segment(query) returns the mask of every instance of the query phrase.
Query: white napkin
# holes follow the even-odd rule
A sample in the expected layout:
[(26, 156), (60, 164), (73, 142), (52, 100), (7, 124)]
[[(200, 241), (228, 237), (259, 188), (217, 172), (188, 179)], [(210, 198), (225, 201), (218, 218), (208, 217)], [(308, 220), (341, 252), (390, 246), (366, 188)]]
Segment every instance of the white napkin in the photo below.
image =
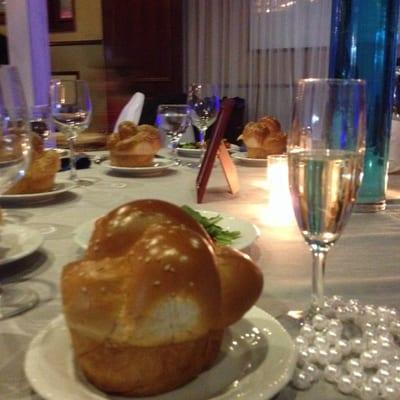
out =
[(144, 94), (140, 92), (136, 92), (131, 98), (121, 111), (115, 124), (113, 132), (117, 132), (118, 125), (123, 121), (131, 121), (138, 125), (142, 111), (145, 98)]

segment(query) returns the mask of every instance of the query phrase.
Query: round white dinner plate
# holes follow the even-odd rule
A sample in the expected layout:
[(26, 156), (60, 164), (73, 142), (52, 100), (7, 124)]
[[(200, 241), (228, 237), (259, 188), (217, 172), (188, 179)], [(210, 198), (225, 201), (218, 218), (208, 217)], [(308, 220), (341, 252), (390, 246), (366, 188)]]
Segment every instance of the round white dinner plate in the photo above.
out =
[(250, 158), (247, 156), (247, 152), (235, 152), (230, 156), (234, 159), (245, 165), (259, 167), (263, 167), (267, 166), (267, 159)]
[(141, 175), (149, 175), (158, 174), (163, 172), (167, 169), (175, 165), (175, 161), (168, 159), (158, 159), (158, 158), (153, 161), (152, 166), (144, 167), (123, 167), (115, 166), (111, 165), (109, 161), (104, 162), (102, 165), (105, 165), (109, 169), (116, 172), (120, 173), (140, 176)]
[[(231, 247), (235, 248), (239, 250), (243, 250), (251, 245), (260, 235), (259, 229), (254, 225), (245, 220), (239, 219), (230, 215), (211, 211), (201, 210), (196, 210), (206, 217), (210, 218), (218, 215), (222, 216), (222, 220), (217, 224), (224, 229), (232, 231), (238, 231), (242, 232), (240, 237), (232, 242)], [(92, 232), (94, 226), (95, 220), (90, 220), (78, 226), (74, 232), (74, 240), (82, 249), (86, 249), (88, 245)]]
[[(181, 388), (162, 395), (146, 397), (147, 400), (230, 400), (238, 398), (243, 400), (270, 399), (284, 387), (292, 377), (297, 357), (294, 344), (290, 336), (277, 320), (259, 308), (253, 307), (243, 318), (226, 330), (219, 358), (214, 366)], [(65, 324), (64, 318), (61, 314), (32, 340), (27, 351), (25, 361), (25, 373), (33, 389), (46, 400), (74, 399), (85, 400), (106, 400), (123, 398), (105, 394), (88, 383), (75, 363), (68, 330)]]
[[(200, 157), (201, 155), (202, 150), (200, 149), (180, 148), (178, 146), (177, 151), (178, 155), (185, 157)], [(235, 145), (236, 144), (231, 144), (228, 150), (229, 153), (233, 153), (239, 151), (239, 146)]]
[(26, 202), (24, 201), (30, 202), (47, 201), (62, 193), (66, 192), (70, 190), (77, 185), (71, 181), (60, 181), (56, 181), (51, 191), (46, 192), (26, 194), (4, 194), (0, 195), (0, 201), (15, 202)]
[(43, 242), (43, 235), (38, 231), (30, 227), (14, 224), (2, 224), (0, 230), (0, 265), (2, 265), (15, 261), (31, 254), (41, 246)]

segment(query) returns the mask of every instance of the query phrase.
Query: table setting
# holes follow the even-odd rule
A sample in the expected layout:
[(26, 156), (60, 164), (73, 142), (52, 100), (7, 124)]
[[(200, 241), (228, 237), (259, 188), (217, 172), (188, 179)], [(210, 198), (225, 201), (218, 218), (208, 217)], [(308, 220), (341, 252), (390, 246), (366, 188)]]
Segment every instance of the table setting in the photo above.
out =
[[(75, 140), (88, 125), (92, 109), (84, 83), (59, 91), (62, 82), (52, 82), (53, 116), (67, 136), (70, 149), (59, 157), (68, 156), (69, 168), (54, 173), (51, 189), (36, 193), (7, 193), (19, 176), (14, 170), (6, 174), (0, 199), (2, 209), (0, 273), (2, 307), (7, 310), (7, 290), (16, 288), (32, 295), (24, 304), (12, 300), (12, 312), (1, 312), (0, 349), (0, 399), (140, 399), (218, 399), (398, 399), (400, 386), (398, 341), (400, 333), (398, 311), (398, 240), (400, 233), (400, 175), (388, 175), (387, 209), (376, 214), (351, 212), (356, 202), (365, 144), (365, 90), (363, 81), (300, 80), (292, 130), (285, 134), (272, 116), (249, 123), (242, 133), (247, 152), (232, 152), (241, 189), (234, 193), (227, 191), (225, 172), (215, 160), (202, 203), (197, 202), (196, 182), (198, 163), (204, 160), (205, 149), (186, 158), (198, 158), (190, 164), (177, 145), (191, 120), (190, 103), (172, 109), (160, 106), (155, 127), (124, 122), (107, 139), (107, 150), (79, 152), (90, 161), (84, 169), (76, 169)], [(78, 89), (78, 103), (72, 103), (61, 116), (57, 95)], [(27, 167), (20, 154), (33, 152), (32, 163), (41, 152), (31, 143), (10, 153)], [(285, 149), (260, 155), (267, 147), (265, 138), (254, 144), (254, 137), (263, 137), (265, 129), (267, 138)], [(191, 336), (200, 326), (196, 319), (201, 312), (208, 336)], [(127, 377), (139, 375), (138, 382), (112, 375), (113, 362)], [(132, 315), (140, 315), (133, 326), (130, 321), (130, 304), (142, 304)], [(25, 138), (29, 129), (20, 124), (19, 138)], [(330, 104), (335, 113), (323, 113), (324, 104)], [(4, 130), (3, 136), (15, 137), (14, 130)], [(169, 326), (163, 329), (153, 327), (166, 320)], [(153, 298), (165, 298), (161, 307)], [(196, 312), (192, 311), (193, 303), (202, 305)], [(65, 114), (80, 114), (79, 121)], [(138, 373), (138, 360), (142, 360), (142, 373)], [(117, 328), (107, 331), (111, 320)], [(213, 117), (201, 129), (214, 124)], [(325, 269), (325, 257), (329, 250), (329, 262)], [(193, 339), (196, 345), (186, 349)]]

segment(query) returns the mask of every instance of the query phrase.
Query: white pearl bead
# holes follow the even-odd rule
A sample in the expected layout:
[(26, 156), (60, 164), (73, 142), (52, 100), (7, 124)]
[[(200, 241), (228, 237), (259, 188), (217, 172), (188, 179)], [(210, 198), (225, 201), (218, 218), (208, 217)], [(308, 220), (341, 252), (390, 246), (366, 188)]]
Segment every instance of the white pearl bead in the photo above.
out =
[(300, 347), (307, 346), (309, 344), (308, 340), (304, 337), (299, 335), (299, 336), (296, 337), (295, 340), (296, 347)]
[(323, 372), (323, 375), (326, 381), (333, 383), (336, 383), (340, 377), (342, 372), (341, 366), (330, 364), (326, 366)]
[(400, 396), (400, 391), (393, 387), (388, 385), (389, 386), (386, 386), (382, 387), (381, 392), (381, 398), (385, 400), (399, 400)]
[(304, 371), (306, 371), (311, 379), (312, 382), (314, 382), (318, 381), (321, 375), (321, 370), (314, 364), (306, 364), (303, 368)]
[(371, 352), (373, 351), (365, 351), (361, 353), (360, 358), (360, 363), (363, 368), (372, 368), (376, 366), (378, 361), (376, 355)]
[(294, 373), (292, 380), (292, 384), (298, 389), (303, 390), (310, 388), (312, 383), (309, 374), (302, 370), (296, 370)]
[(308, 361), (312, 363), (316, 362), (318, 354), (318, 349), (314, 346), (310, 346), (308, 349), (309, 356), (309, 360)]
[(324, 315), (320, 314), (316, 314), (312, 319), (312, 325), (315, 329), (320, 331), (327, 327), (328, 323), (328, 318)]
[(359, 386), (361, 386), (367, 378), (367, 376), (362, 369), (360, 370), (355, 370), (351, 371), (350, 375), (353, 381), (354, 385)]
[(385, 383), (390, 377), (390, 371), (386, 368), (379, 368), (376, 373), (376, 377), (377, 376), (383, 380)]
[(373, 375), (369, 377), (367, 382), (368, 386), (375, 387), (379, 392), (380, 387), (384, 384), (384, 381), (379, 377), (375, 375)]
[(366, 346), (366, 345), (362, 338), (356, 337), (357, 338), (352, 338), (350, 341), (351, 348), (353, 353), (358, 354), (365, 350)]
[(346, 368), (349, 373), (353, 371), (358, 371), (362, 370), (362, 365), (359, 359), (357, 358), (350, 358), (346, 363)]
[(311, 358), (312, 358), (308, 350), (303, 350), (299, 352), (298, 351), (297, 363), (300, 367), (301, 366), (309, 362), (311, 362)]
[(342, 351), (339, 350), (333, 347), (328, 350), (328, 360), (330, 364), (337, 364), (341, 362), (343, 358), (343, 356)]
[(377, 388), (372, 386), (367, 385), (363, 385), (359, 391), (359, 397), (363, 400), (374, 400), (378, 399), (379, 392)]
[(345, 376), (341, 376), (338, 381), (338, 387), (339, 391), (345, 394), (349, 394), (353, 392), (355, 388), (355, 386), (351, 377), (347, 375), (343, 375)]
[(305, 338), (310, 342), (314, 339), (315, 335), (315, 333), (313, 327), (309, 324), (305, 323), (300, 330), (299, 335)]
[(338, 341), (335, 346), (339, 351), (339, 348), (342, 352), (343, 356), (346, 356), (350, 354), (351, 352), (351, 347), (350, 342), (344, 339), (342, 339)]
[(341, 337), (335, 329), (328, 329), (326, 332), (326, 338), (327, 342), (331, 345), (334, 345), (340, 338)]
[(326, 352), (329, 348), (329, 344), (325, 336), (319, 335), (317, 335), (314, 340), (314, 345), (320, 350), (326, 350)]
[(350, 310), (347, 307), (343, 306), (345, 307), (338, 307), (336, 310), (336, 316), (339, 320), (343, 321), (347, 321), (351, 319), (352, 318), (352, 314)]
[(327, 351), (323, 349), (320, 349), (318, 353), (316, 362), (320, 365), (322, 366), (326, 366), (329, 362), (329, 355)]
[(399, 320), (395, 320), (391, 322), (389, 326), (389, 329), (392, 334), (399, 336), (400, 334), (400, 322)]

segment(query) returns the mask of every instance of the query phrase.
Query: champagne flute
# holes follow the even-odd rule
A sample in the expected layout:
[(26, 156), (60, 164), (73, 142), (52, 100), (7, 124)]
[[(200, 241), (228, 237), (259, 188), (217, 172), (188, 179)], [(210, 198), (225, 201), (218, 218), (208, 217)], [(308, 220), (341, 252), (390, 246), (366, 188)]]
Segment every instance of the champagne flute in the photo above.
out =
[(188, 93), (187, 102), (190, 108), (190, 117), (194, 126), (199, 129), (199, 140), (201, 149), (202, 149), (200, 165), (204, 155), (205, 145), (205, 138), (206, 130), (216, 121), (220, 108), (220, 97), (217, 85), (205, 83), (193, 83), (189, 86)]
[[(24, 176), (25, 171), (28, 167), (30, 159), (31, 144), (30, 143), (30, 132), (28, 127), (27, 108), (24, 94), (17, 68), (13, 66), (2, 66), (0, 69), (0, 193), (4, 193), (18, 180)], [(0, 286), (0, 319), (4, 319), (21, 313), (35, 306), (38, 301), (38, 295), (33, 291), (26, 288), (22, 289), (13, 285)], [(2, 228), (0, 224), (0, 245)]]
[(288, 136), (288, 152), (289, 184), (296, 220), (302, 234), (312, 253), (313, 266), (312, 279), (312, 301), (307, 316), (311, 317), (323, 307), (324, 299), (324, 283), (325, 261), (328, 252), (338, 239), (351, 214), (362, 178), (363, 163), (365, 148), (365, 124), (366, 105), (365, 82), (361, 80), (342, 79), (305, 79), (298, 82), (291, 130)]
[(88, 128), (90, 121), (92, 112), (92, 108), (89, 90), (87, 82), (83, 80), (52, 80), (50, 86), (50, 101), (52, 118), (57, 128), (66, 135), (68, 141), (70, 154), (70, 179), (79, 185), (85, 183), (79, 180), (76, 169), (76, 165), (75, 144), (78, 134)]
[(167, 104), (162, 104), (158, 106), (157, 112), (156, 123), (160, 130), (164, 132), (168, 140), (168, 146), (170, 149), (174, 160), (180, 164), (180, 160), (176, 158), (178, 142), (186, 130), (190, 123), (190, 110), (188, 105), (184, 104), (175, 105)]

